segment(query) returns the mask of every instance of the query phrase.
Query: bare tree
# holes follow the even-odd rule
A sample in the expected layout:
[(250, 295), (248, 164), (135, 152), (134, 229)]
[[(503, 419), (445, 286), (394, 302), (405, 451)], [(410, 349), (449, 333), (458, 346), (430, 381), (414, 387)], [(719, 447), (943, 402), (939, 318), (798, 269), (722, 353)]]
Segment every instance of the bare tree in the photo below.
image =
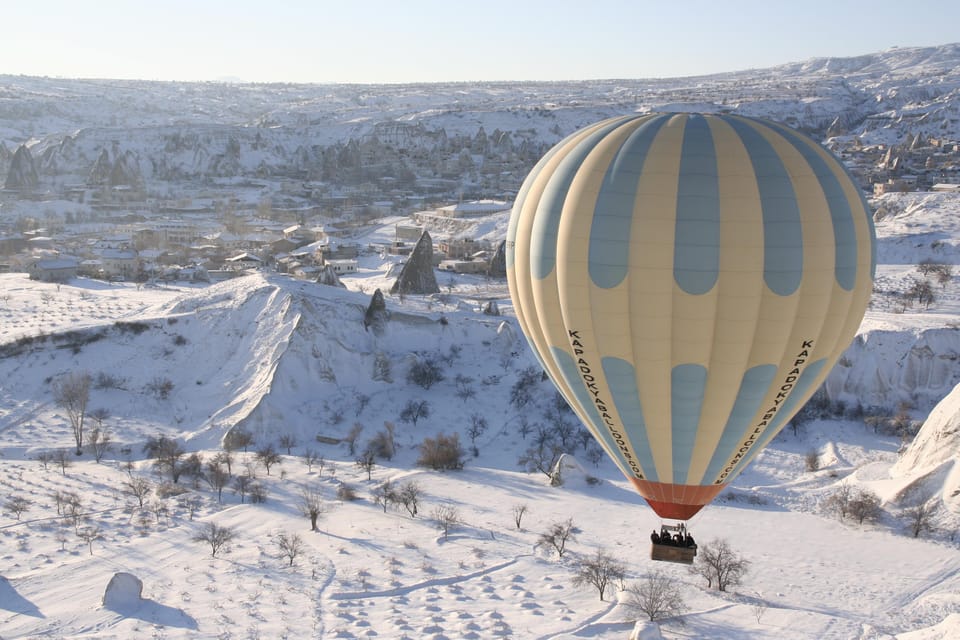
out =
[(320, 516), (325, 510), (325, 505), (321, 489), (316, 487), (307, 487), (302, 490), (300, 494), (299, 510), (302, 514), (310, 519), (311, 525), (311, 531), (318, 531), (317, 525), (317, 521)]
[(370, 396), (361, 392), (357, 392), (354, 397), (355, 403), (355, 416), (358, 417), (369, 403), (371, 400)]
[(626, 595), (622, 602), (623, 606), (633, 617), (638, 618), (642, 615), (653, 621), (676, 616), (681, 614), (687, 609), (683, 600), (679, 584), (663, 571), (657, 570), (647, 574), (645, 578), (639, 582), (629, 585), (626, 589)]
[(400, 420), (405, 423), (411, 423), (415, 429), (419, 420), (430, 416), (431, 410), (428, 400), (423, 400), (417, 401), (413, 400), (409, 400), (400, 413)]
[(881, 505), (881, 498), (875, 493), (866, 489), (859, 489), (850, 501), (849, 506), (850, 515), (857, 520), (858, 524), (862, 524), (864, 520), (871, 521), (877, 520), (882, 512)]
[(417, 385), (427, 390), (435, 384), (443, 380), (444, 376), (441, 368), (438, 362), (432, 357), (427, 357), (423, 358), (419, 358), (413, 363), (408, 371), (406, 379), (408, 383)]
[(98, 464), (111, 447), (111, 435), (108, 429), (105, 429), (98, 425), (90, 433), (88, 440), (88, 445), (91, 451), (94, 455), (95, 460)]
[(605, 591), (612, 581), (622, 581), (626, 575), (626, 566), (611, 555), (602, 550), (598, 550), (594, 556), (582, 559), (576, 563), (573, 584), (575, 586), (591, 585), (598, 589), (600, 601), (604, 600)]
[(242, 448), (245, 453), (254, 442), (254, 437), (252, 433), (240, 427), (234, 427), (226, 434), (223, 440), (223, 448), (227, 451), (235, 451)]
[(235, 533), (232, 528), (225, 526), (220, 526), (212, 522), (208, 522), (193, 536), (192, 540), (196, 542), (204, 542), (210, 545), (211, 549), (211, 557), (216, 557), (217, 553), (223, 549), (231, 541), (235, 538)]
[(229, 450), (224, 450), (214, 455), (211, 461), (212, 463), (225, 466), (227, 477), (232, 476), (232, 465), (235, 460), (233, 453)]
[(81, 498), (76, 494), (68, 491), (65, 495), (65, 501), (63, 511), (64, 516), (71, 520), (75, 530), (75, 534), (79, 532), (79, 527), (85, 516), (83, 509)]
[(77, 531), (77, 535), (88, 544), (89, 554), (93, 556), (92, 547), (93, 541), (102, 538), (99, 526), (88, 526), (90, 527), (85, 527)]
[(21, 496), (11, 496), (4, 502), (4, 509), (15, 516), (18, 521), (21, 519), (21, 515), (28, 510), (32, 504), (30, 500)]
[(292, 434), (284, 434), (280, 436), (279, 441), (280, 446), (286, 449), (287, 455), (291, 455), (291, 449), (299, 445), (296, 437)]
[(519, 529), (521, 528), (521, 522), (524, 516), (528, 510), (528, 506), (525, 504), (517, 504), (512, 507), (512, 511), (516, 528)]
[(447, 539), (450, 531), (461, 521), (458, 509), (454, 505), (448, 504), (442, 504), (434, 508), (431, 514), (435, 522), (437, 527), (442, 533), (444, 539)]
[(282, 532), (277, 536), (276, 543), (282, 555), (286, 556), (289, 562), (288, 566), (292, 566), (297, 557), (304, 551), (304, 545), (303, 540), (300, 535), (295, 533), (289, 534)]
[(909, 508), (904, 512), (906, 516), (912, 536), (917, 538), (922, 532), (932, 530), (933, 526), (933, 518), (935, 507), (933, 503), (927, 499), (921, 499), (917, 504)]
[(234, 492), (241, 497), (241, 502), (245, 504), (245, 497), (249, 492), (254, 479), (251, 475), (239, 475), (234, 478), (233, 485)]
[(157, 523), (159, 524), (163, 518), (169, 515), (169, 509), (166, 504), (162, 499), (157, 499), (152, 501), (148, 504), (148, 508), (153, 512)]
[(36, 455), (36, 459), (41, 465), (44, 470), (48, 470), (50, 463), (55, 461), (55, 453), (52, 451), (46, 450), (48, 451), (41, 451)]
[(477, 413), (472, 413), (469, 418), (470, 422), (467, 428), (467, 434), (471, 441), (471, 446), (474, 457), (478, 457), (479, 451), (475, 441), (488, 429), (488, 421), (484, 417)]
[(741, 583), (743, 576), (747, 573), (750, 563), (734, 551), (725, 539), (716, 539), (698, 547), (698, 553), (695, 564), (690, 567), (690, 572), (704, 578), (708, 584), (708, 588), (716, 588), (720, 591), (726, 591), (728, 586), (735, 586)]
[(138, 504), (141, 509), (144, 507), (144, 500), (149, 495), (153, 488), (151, 482), (145, 478), (138, 476), (133, 476), (123, 483), (124, 490), (138, 500)]
[(91, 378), (88, 372), (70, 372), (53, 381), (53, 394), (55, 403), (65, 411), (70, 422), (76, 445), (76, 455), (81, 455), (84, 442), (84, 420), (88, 402), (91, 383)]
[(381, 458), (387, 460), (391, 460), (395, 453), (395, 447), (394, 442), (390, 434), (385, 430), (377, 433), (366, 445), (365, 452), (369, 453), (376, 458)]
[(390, 505), (397, 500), (397, 493), (393, 486), (392, 482), (388, 479), (377, 486), (370, 492), (374, 503), (382, 507), (384, 513), (386, 513)]
[(224, 467), (218, 460), (216, 455), (212, 460), (207, 463), (207, 471), (205, 475), (206, 480), (210, 484), (212, 488), (216, 490), (218, 495), (218, 501), (222, 503), (222, 491), (229, 481), (230, 475)]
[(845, 479), (832, 494), (825, 500), (824, 504), (829, 510), (834, 511), (838, 514), (842, 521), (850, 511), (850, 505), (853, 495), (853, 488)]
[(143, 448), (144, 453), (154, 460), (154, 465), (161, 473), (166, 470), (170, 473), (172, 481), (176, 484), (184, 470), (180, 460), (187, 453), (182, 445), (175, 439), (160, 435), (162, 436), (148, 438)]
[(66, 502), (67, 498), (67, 493), (59, 490), (56, 490), (49, 495), (54, 500), (56, 507), (58, 516), (63, 514), (63, 508)]
[(565, 521), (551, 524), (547, 531), (541, 534), (537, 544), (547, 546), (551, 548), (557, 552), (559, 558), (562, 558), (566, 550), (567, 543), (571, 541), (575, 538), (572, 518), (569, 518)]
[(564, 451), (552, 438), (548, 437), (535, 443), (524, 452), (518, 460), (518, 464), (528, 472), (537, 471), (541, 472), (553, 481), (554, 481), (553, 471), (557, 462)]
[(195, 516), (200, 510), (203, 505), (202, 501), (199, 497), (194, 495), (189, 497), (180, 503), (181, 505), (187, 509), (189, 520), (193, 521)]
[(372, 471), (376, 464), (376, 458), (373, 452), (369, 450), (365, 450), (356, 461), (356, 466), (367, 473), (368, 481), (372, 479)]
[(72, 462), (66, 449), (59, 449), (53, 453), (54, 461), (58, 464), (61, 469), (62, 475), (66, 476), (66, 469), (72, 465)]
[(312, 449), (308, 447), (303, 453), (302, 458), (303, 462), (308, 468), (308, 472), (312, 472), (312, 467), (317, 464), (320, 468), (320, 474), (322, 475), (324, 461), (324, 457)]
[(410, 480), (401, 485), (397, 493), (397, 499), (404, 507), (412, 517), (416, 517), (423, 492), (421, 488), (417, 482)]
[(343, 439), (343, 441), (348, 445), (348, 452), (351, 456), (355, 455), (356, 449), (356, 441), (365, 426), (356, 421)]
[(541, 372), (537, 367), (531, 366), (521, 371), (518, 375), (518, 378), (511, 388), (510, 397), (510, 403), (518, 410), (522, 408), (532, 400), (534, 388), (541, 376)]
[(103, 428), (103, 422), (110, 417), (110, 411), (105, 408), (101, 407), (90, 411), (89, 416), (92, 419), (96, 422), (98, 427)]
[(249, 489), (249, 492), (251, 504), (265, 503), (267, 501), (268, 491), (267, 486), (260, 482), (252, 482)]
[(278, 454), (271, 443), (259, 449), (256, 453), (256, 460), (263, 465), (266, 470), (268, 477), (270, 474), (270, 468), (275, 464), (281, 463), (282, 459), (279, 453)]
[(476, 395), (476, 392), (472, 385), (473, 381), (473, 378), (462, 374), (457, 374), (455, 378), (456, 390), (455, 395), (465, 403), (468, 400)]
[(200, 485), (200, 481), (204, 479), (204, 463), (203, 454), (199, 452), (193, 452), (188, 455), (181, 465), (182, 474), (192, 478), (192, 485), (194, 489), (199, 489)]

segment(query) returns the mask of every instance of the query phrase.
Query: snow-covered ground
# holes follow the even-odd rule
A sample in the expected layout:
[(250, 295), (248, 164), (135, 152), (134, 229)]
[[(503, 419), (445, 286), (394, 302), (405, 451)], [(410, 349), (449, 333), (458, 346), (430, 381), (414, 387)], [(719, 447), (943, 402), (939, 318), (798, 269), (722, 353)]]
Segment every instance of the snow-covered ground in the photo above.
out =
[[(680, 565), (655, 565), (648, 558), (648, 534), (660, 521), (609, 463), (590, 464), (580, 444), (573, 454), (598, 484), (571, 472), (560, 488), (516, 465), (535, 434), (522, 435), (522, 418), (509, 402), (511, 385), (534, 360), (513, 324), (505, 284), (477, 276), (439, 277), (441, 295), (386, 299), (391, 317), (382, 335), (363, 328), (363, 315), (374, 289), (390, 285), (390, 260), (368, 255), (341, 290), (263, 272), (208, 286), (178, 284), (159, 288), (79, 279), (60, 286), (29, 281), (23, 273), (0, 276), (0, 500), (27, 498), (29, 510), (0, 514), (0, 638), (626, 638), (635, 624), (612, 590), (602, 602), (595, 589), (572, 585), (575, 561), (604, 548), (627, 565), (629, 584), (656, 568), (668, 572), (682, 588), (687, 613), (644, 628), (643, 638), (843, 638), (928, 640), (960, 637), (960, 564), (957, 501), (942, 491), (957, 484), (946, 468), (960, 453), (941, 450), (935, 467), (899, 464), (903, 443), (856, 420), (813, 420), (795, 435), (787, 429), (725, 493), (689, 523), (700, 543), (723, 538), (752, 564), (743, 584), (718, 593)], [(837, 387), (849, 397), (859, 396), (915, 397), (912, 417), (920, 419), (960, 381), (957, 341), (960, 301), (956, 274), (927, 309), (907, 306), (897, 296), (924, 258), (958, 264), (958, 196), (905, 196), (888, 197), (878, 227), (880, 264), (877, 295)], [(236, 452), (234, 474), (254, 473), (267, 501), (253, 504), (228, 484), (220, 502), (210, 484), (183, 476), (174, 495), (150, 493), (142, 509), (125, 485), (139, 477), (160, 488), (164, 479), (142, 452), (148, 437), (174, 437), (208, 461), (220, 450), (221, 437), (236, 424), (257, 436), (249, 452)], [(70, 371), (87, 371), (93, 380), (88, 411), (102, 409), (114, 446), (98, 464), (89, 453), (42, 465), (37, 455), (74, 446), (70, 425), (52, 397), (52, 382)], [(457, 433), (469, 451), (471, 416), (488, 421), (462, 471), (435, 472), (416, 465), (419, 443), (440, 433)], [(829, 512), (824, 503), (844, 483), (876, 492), (885, 510), (878, 522), (858, 524)], [(329, 444), (360, 423), (359, 450), (387, 423), (396, 423), (397, 454), (365, 471), (345, 443)], [(382, 510), (370, 493), (384, 482), (417, 482), (423, 493), (416, 518), (401, 507)], [(102, 607), (103, 590), (116, 572), (129, 572), (143, 581), (142, 601), (129, 607)], [(936, 529), (913, 538), (905, 518), (918, 482), (934, 499)], [(445, 378), (428, 390), (407, 382), (406, 373), (414, 358), (431, 356), (441, 363)], [(577, 534), (562, 559), (536, 542), (547, 527), (572, 518)], [(236, 539), (216, 555), (194, 536), (210, 523), (234, 528)], [(314, 533), (300, 510), (304, 488), (322, 492), (325, 510)], [(553, 403), (553, 390), (546, 383), (524, 414), (533, 425)], [(290, 566), (276, 543), (279, 535), (299, 534), (305, 547)], [(82, 517), (59, 517), (55, 494), (76, 493)], [(283, 456), (269, 471), (255, 463), (255, 450), (271, 442)], [(432, 412), (415, 423), (400, 418), (408, 401), (428, 400)], [(434, 514), (442, 506), (455, 508), (460, 519), (444, 536)], [(475, 236), (503, 234), (504, 215), (478, 222)], [(483, 315), (479, 301), (497, 299), (504, 317)], [(947, 417), (960, 413), (956, 392), (937, 409)], [(303, 463), (308, 448), (323, 456), (323, 467)], [(395, 220), (386, 220), (363, 241), (389, 233)], [(355, 490), (358, 500), (337, 499), (343, 486)], [(519, 529), (513, 519), (517, 505), (528, 507)], [(806, 467), (811, 450), (817, 454), (818, 469)], [(296, 439), (287, 456), (280, 437)], [(77, 534), (99, 530), (90, 543)]]

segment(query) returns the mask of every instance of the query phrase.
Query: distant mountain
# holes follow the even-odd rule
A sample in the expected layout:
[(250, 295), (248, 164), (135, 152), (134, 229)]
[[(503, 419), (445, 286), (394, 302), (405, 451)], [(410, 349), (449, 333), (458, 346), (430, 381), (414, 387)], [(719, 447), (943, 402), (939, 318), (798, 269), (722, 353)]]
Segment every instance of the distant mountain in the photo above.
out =
[[(550, 82), (451, 83), (390, 85), (237, 84), (58, 79), (0, 75), (0, 144), (12, 149), (27, 143), (34, 158), (42, 158), (39, 177), (86, 180), (106, 148), (117, 158), (132, 153), (146, 181), (192, 180), (234, 176), (289, 177), (324, 180), (342, 178), (364, 158), (365, 180), (422, 173), (428, 165), (433, 177), (464, 175), (464, 165), (450, 171), (429, 162), (444, 154), (454, 163), (514, 163), (490, 168), (505, 174), (506, 188), (516, 188), (528, 168), (547, 147), (580, 127), (608, 116), (648, 110), (714, 110), (769, 117), (805, 130), (821, 140), (829, 135), (857, 136), (865, 144), (897, 144), (919, 134), (960, 141), (960, 43), (940, 46), (896, 49), (852, 58), (819, 58), (770, 68), (687, 78)], [(369, 169), (371, 159), (384, 163), (383, 170)]]

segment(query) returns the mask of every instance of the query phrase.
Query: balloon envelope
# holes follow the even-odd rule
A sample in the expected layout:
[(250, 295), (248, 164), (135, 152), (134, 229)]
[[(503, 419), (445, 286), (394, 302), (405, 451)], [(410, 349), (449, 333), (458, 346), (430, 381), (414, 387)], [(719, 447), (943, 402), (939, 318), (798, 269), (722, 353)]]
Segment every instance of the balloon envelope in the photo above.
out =
[(548, 152), (526, 178), (516, 199), (507, 236), (507, 279), (519, 323), (546, 372), (610, 457), (661, 517), (687, 519), (712, 500), (777, 433), (816, 390), (854, 336), (865, 312), (875, 270), (874, 233), (868, 204), (838, 159), (812, 140), (780, 124), (740, 116), (685, 114), (629, 116), (600, 122), (571, 135)]

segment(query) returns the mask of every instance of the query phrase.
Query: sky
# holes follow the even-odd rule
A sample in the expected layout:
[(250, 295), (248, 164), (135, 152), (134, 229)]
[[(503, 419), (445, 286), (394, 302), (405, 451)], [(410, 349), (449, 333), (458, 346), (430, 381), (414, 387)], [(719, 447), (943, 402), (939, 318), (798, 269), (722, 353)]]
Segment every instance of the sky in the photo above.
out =
[(486, 0), (472, 3), (447, 0), (272, 0), (92, 0), (39, 0), (6, 5), (0, 37), (0, 73), (60, 77), (198, 81), (233, 80), (254, 82), (379, 83), (521, 80), (571, 80), (680, 77), (766, 67), (818, 57), (861, 55), (898, 47), (941, 45), (960, 41), (960, 3), (937, 0), (892, 1), (812, 0), (791, 3), (769, 0), (657, 0)]

